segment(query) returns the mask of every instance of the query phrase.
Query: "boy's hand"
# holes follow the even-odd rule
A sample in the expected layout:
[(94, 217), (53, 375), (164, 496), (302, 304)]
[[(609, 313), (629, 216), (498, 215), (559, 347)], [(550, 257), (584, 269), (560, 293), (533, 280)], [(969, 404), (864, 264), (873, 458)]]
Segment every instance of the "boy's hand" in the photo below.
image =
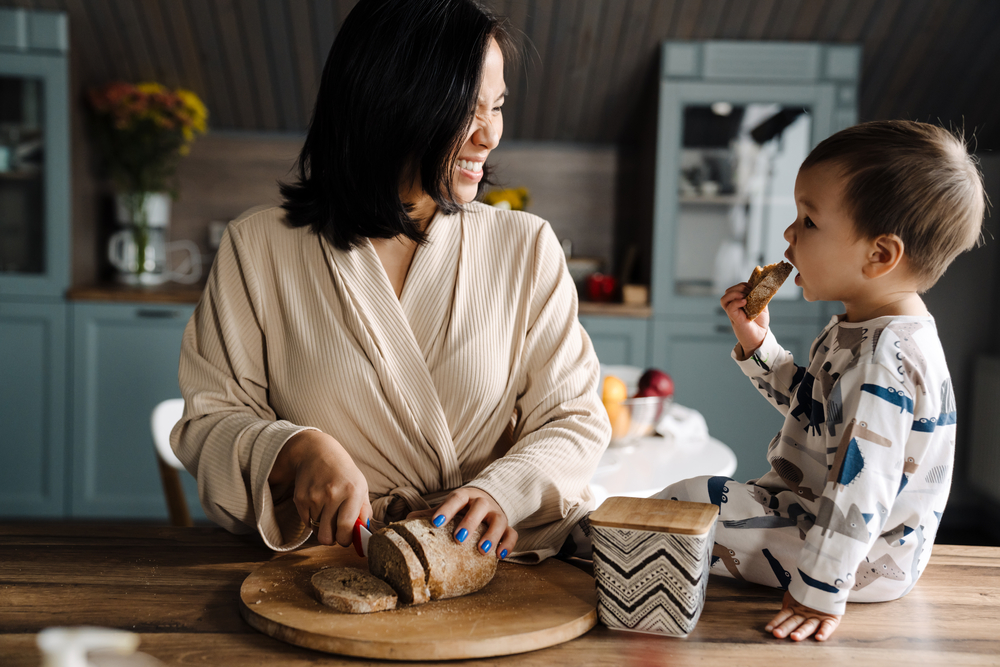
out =
[(743, 308), (746, 304), (746, 298), (749, 293), (749, 283), (743, 282), (728, 288), (720, 301), (721, 306), (726, 312), (734, 332), (744, 353), (740, 356), (744, 360), (760, 347), (765, 338), (769, 321), (769, 313), (766, 306), (754, 321), (749, 320)]
[(782, 609), (765, 627), (765, 631), (772, 632), (775, 637), (782, 638), (790, 635), (791, 639), (795, 641), (802, 641), (815, 633), (816, 640), (824, 641), (830, 637), (838, 626), (842, 616), (824, 613), (814, 610), (799, 603), (786, 591), (784, 595)]

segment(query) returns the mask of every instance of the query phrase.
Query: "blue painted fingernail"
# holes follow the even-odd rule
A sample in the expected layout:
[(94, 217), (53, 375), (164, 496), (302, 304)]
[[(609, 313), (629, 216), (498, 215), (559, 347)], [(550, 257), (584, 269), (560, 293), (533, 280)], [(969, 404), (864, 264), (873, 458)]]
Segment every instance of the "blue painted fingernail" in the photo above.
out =
[(468, 529), (463, 528), (458, 531), (456, 535), (456, 539), (460, 542), (464, 542), (468, 535)]
[(504, 559), (506, 556), (508, 552), (507, 549), (503, 549), (500, 553), (499, 555), (500, 559)]
[(371, 517), (369, 517), (369, 518), (366, 522), (366, 527), (369, 531), (370, 529), (370, 523)]
[(492, 546), (491, 542), (489, 540), (485, 540), (480, 546), (482, 550), (484, 553), (488, 553)]
[(441, 527), (445, 522), (445, 515), (436, 515), (433, 520), (433, 525), (437, 527)]

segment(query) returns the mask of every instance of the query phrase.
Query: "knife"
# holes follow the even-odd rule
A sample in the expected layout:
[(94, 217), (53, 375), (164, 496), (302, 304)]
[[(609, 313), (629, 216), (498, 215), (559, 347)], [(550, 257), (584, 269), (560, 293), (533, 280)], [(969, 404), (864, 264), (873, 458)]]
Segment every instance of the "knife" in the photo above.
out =
[(352, 536), (352, 543), (356, 551), (360, 557), (367, 557), (369, 541), (372, 535), (371, 528), (371, 518), (366, 522), (362, 522), (360, 515), (354, 525)]

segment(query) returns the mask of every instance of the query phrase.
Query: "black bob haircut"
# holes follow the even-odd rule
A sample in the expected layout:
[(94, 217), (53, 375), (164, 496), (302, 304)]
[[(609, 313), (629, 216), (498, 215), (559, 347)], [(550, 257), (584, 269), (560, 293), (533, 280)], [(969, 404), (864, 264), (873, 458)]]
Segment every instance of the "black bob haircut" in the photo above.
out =
[[(499, 18), (474, 0), (360, 0), (343, 24), (328, 55), (307, 136), (298, 159), (296, 182), (279, 184), (287, 220), (293, 227), (309, 227), (341, 250), (349, 250), (368, 238), (393, 238), (402, 235), (422, 244), (426, 237), (400, 197), (400, 183), (412, 179), (418, 170), (423, 191), (431, 196), (441, 212), (451, 214), (462, 210), (452, 191), (453, 169), (476, 109), (485, 60), (492, 39), (496, 39), (507, 61), (517, 56), (512, 39)], [(485, 166), (480, 188), (489, 182)]]

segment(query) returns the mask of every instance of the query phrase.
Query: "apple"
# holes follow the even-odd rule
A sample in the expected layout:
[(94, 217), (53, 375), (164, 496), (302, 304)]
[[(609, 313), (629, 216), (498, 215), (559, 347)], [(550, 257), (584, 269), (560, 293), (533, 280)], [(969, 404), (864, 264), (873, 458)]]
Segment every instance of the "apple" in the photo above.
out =
[(650, 368), (645, 371), (641, 377), (638, 384), (638, 397), (651, 396), (669, 397), (674, 395), (674, 383), (670, 376), (666, 373), (658, 369)]

